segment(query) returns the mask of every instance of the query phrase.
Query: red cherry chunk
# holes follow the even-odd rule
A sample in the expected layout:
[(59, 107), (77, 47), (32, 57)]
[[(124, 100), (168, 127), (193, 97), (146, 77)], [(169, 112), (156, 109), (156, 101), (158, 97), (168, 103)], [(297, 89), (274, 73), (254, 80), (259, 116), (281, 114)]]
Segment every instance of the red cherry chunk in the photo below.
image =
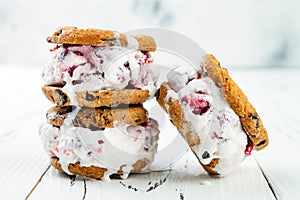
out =
[(182, 102), (185, 104), (188, 104), (192, 110), (192, 112), (196, 115), (201, 115), (205, 113), (209, 110), (210, 106), (209, 102), (205, 100), (198, 96), (194, 96), (190, 95), (189, 96), (185, 96), (182, 98)]
[(70, 75), (72, 78), (74, 70), (79, 66), (74, 65), (70, 67), (68, 67), (67, 71)]
[(252, 144), (247, 144), (245, 151), (244, 151), (246, 155), (249, 155), (247, 156), (251, 155), (251, 153), (253, 149), (254, 148)]

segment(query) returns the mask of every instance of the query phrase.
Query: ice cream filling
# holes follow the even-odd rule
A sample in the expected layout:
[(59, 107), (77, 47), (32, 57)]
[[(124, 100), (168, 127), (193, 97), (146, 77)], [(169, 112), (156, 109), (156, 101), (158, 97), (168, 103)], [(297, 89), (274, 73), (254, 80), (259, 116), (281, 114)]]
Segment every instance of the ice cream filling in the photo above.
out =
[(158, 74), (151, 69), (151, 64), (153, 61), (150, 53), (118, 46), (110, 47), (95, 47), (80, 45), (60, 45), (51, 50), (52, 57), (49, 65), (45, 67), (42, 75), (45, 85), (69, 85), (64, 88), (72, 88), (73, 92), (85, 90), (95, 90), (114, 89), (135, 88), (148, 90), (153, 93), (155, 92), (155, 85)]
[(251, 144), (248, 144), (246, 134), (243, 130), (238, 116), (231, 108), (221, 93), (220, 90), (209, 77), (196, 78), (196, 69), (189, 67), (181, 67), (171, 71), (168, 76), (168, 83), (173, 90), (168, 91), (168, 94), (166, 100), (170, 98), (178, 99), (184, 112), (184, 117), (191, 124), (192, 128), (198, 135), (201, 143), (192, 147), (193, 150), (202, 164), (206, 165), (210, 164), (213, 159), (218, 159), (218, 164), (213, 170), (221, 175), (225, 175), (231, 171), (244, 160), (245, 156), (251, 154)]
[(143, 169), (138, 169), (142, 172), (148, 171), (148, 167), (152, 162), (157, 149), (158, 132), (158, 124), (154, 119), (149, 119), (149, 121), (141, 125), (122, 125), (116, 128), (107, 128), (103, 130), (93, 131), (87, 128), (77, 127), (64, 125), (60, 127), (55, 127), (47, 123), (43, 124), (40, 130), (40, 134), (43, 146), (45, 150), (50, 157), (58, 157), (64, 171), (67, 173), (71, 174), (68, 169), (68, 164), (79, 162), (81, 166), (90, 166), (92, 165), (107, 169), (103, 178), (103, 180), (109, 180), (109, 176), (121, 170), (123, 171), (124, 179), (130, 172), (134, 171), (134, 165), (137, 161), (142, 160), (147, 162)]

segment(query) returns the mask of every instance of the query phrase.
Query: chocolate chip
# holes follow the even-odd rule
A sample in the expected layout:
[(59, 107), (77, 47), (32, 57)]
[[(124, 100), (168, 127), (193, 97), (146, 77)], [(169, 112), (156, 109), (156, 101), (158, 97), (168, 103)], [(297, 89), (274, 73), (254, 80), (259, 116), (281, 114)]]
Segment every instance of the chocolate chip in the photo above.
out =
[(91, 93), (90, 95), (87, 91), (85, 99), (88, 101), (94, 101), (96, 99), (95, 96), (94, 97)]
[(257, 116), (256, 115), (252, 115), (252, 113), (250, 116), (252, 120), (256, 120), (256, 122), (255, 127), (258, 128), (259, 128), (259, 121)]
[(76, 109), (76, 106), (68, 106), (65, 111), (67, 113), (69, 113)]
[(61, 106), (67, 103), (67, 98), (68, 98), (66, 94), (59, 89), (55, 89), (54, 92), (53, 96), (57, 104)]
[(73, 80), (72, 83), (72, 85), (76, 85), (82, 83), (84, 81), (80, 80)]
[(57, 36), (61, 35), (63, 31), (61, 28), (58, 33), (57, 31)]
[(129, 67), (129, 62), (128, 61), (124, 63), (124, 67), (130, 70)]
[(210, 156), (210, 154), (206, 151), (202, 154), (202, 158), (205, 159), (209, 158)]
[(141, 118), (139, 118), (135, 120), (136, 123), (141, 122)]
[(159, 99), (160, 95), (160, 89), (158, 89), (155, 94), (157, 101)]
[(264, 140), (260, 142), (256, 145), (258, 147), (266, 143), (266, 140)]
[(257, 120), (256, 123), (256, 128), (259, 128), (259, 120)]
[(102, 116), (103, 122), (101, 122), (108, 126), (111, 125), (112, 125), (112, 123), (108, 117), (104, 115)]

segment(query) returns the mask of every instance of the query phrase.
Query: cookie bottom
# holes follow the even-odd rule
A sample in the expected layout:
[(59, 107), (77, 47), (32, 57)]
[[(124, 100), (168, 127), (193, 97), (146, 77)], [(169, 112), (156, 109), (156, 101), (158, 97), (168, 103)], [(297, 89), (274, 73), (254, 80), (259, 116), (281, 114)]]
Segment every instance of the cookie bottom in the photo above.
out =
[[(79, 162), (75, 162), (77, 163), (71, 163), (68, 165), (68, 169), (71, 173), (75, 175), (79, 175), (87, 177), (96, 179), (100, 179), (104, 176), (107, 169), (96, 166), (90, 165), (92, 166), (81, 166)], [(142, 159), (144, 160), (139, 160), (134, 163), (132, 172), (138, 172), (144, 168), (149, 162), (147, 159)], [(62, 169), (62, 167), (58, 157), (51, 157), (50, 160), (51, 165), (56, 169), (61, 172), (67, 173)], [(122, 170), (118, 170), (113, 174), (110, 176), (115, 177), (120, 177), (123, 175), (123, 171)]]

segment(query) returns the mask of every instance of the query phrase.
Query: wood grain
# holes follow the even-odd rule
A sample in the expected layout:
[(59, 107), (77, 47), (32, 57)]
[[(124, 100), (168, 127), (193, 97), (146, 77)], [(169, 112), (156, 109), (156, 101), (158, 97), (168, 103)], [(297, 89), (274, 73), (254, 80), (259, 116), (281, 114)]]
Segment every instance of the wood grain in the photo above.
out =
[[(168, 167), (163, 166), (166, 171), (130, 175), (127, 180), (114, 179), (110, 182), (105, 182), (66, 175), (58, 172), (51, 167), (48, 170), (49, 160), (43, 151), (39, 140), (38, 131), (39, 124), (45, 119), (45, 111), (52, 106), (42, 96), (39, 77), (40, 69), (36, 68), (25, 69), (21, 67), (12, 69), (0, 68), (0, 74), (6, 74), (4, 79), (0, 80), (0, 87), (1, 91), (0, 106), (1, 113), (0, 118), (0, 167), (0, 199), (24, 199), (28, 195), (28, 199), (128, 199), (221, 199), (300, 199), (300, 184), (300, 162), (298, 158), (298, 143), (300, 139), (300, 101), (299, 70), (285, 70), (235, 71), (232, 76), (248, 96), (260, 114), (269, 133), (270, 139), (270, 145), (264, 150), (260, 152), (255, 152), (253, 156), (248, 157), (242, 165), (230, 175), (223, 178), (212, 178), (203, 173), (192, 154), (188, 151), (178, 160)], [(168, 139), (162, 134), (162, 141)], [(156, 169), (159, 169), (159, 163), (156, 163)], [(20, 85), (27, 86), (20, 89)]]
[[(29, 199), (37, 199), (46, 194), (49, 199), (85, 199), (92, 199), (96, 198), (101, 199), (180, 199), (193, 199), (198, 196), (204, 199), (238, 199), (242, 197), (245, 199), (275, 199), (253, 157), (250, 157), (237, 171), (226, 177), (222, 178), (212, 178), (203, 173), (199, 175), (191, 174), (184, 170), (185, 169), (160, 172), (154, 172), (146, 174), (132, 174), (127, 180), (115, 179), (109, 182), (80, 178), (76, 178), (75, 183), (66, 175), (58, 172), (52, 168), (48, 171), (41, 182), (31, 195)], [(51, 192), (50, 189), (57, 192)], [(251, 195), (248, 194), (251, 190)]]

